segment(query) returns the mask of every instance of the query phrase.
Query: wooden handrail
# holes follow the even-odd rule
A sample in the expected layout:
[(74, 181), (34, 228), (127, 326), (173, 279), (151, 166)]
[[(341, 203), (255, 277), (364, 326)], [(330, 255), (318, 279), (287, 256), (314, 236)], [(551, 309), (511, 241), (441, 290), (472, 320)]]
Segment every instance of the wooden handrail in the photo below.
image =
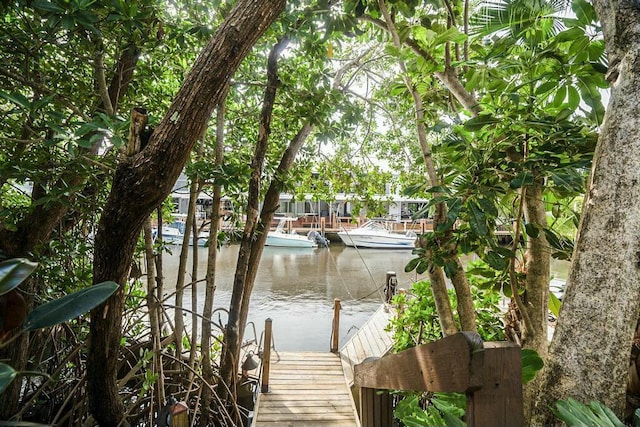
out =
[(524, 425), (523, 411), (521, 369), (521, 350), (517, 345), (507, 342), (483, 342), (478, 334), (463, 332), (372, 361), (364, 362), (355, 366), (354, 384), (361, 388), (361, 421), (363, 427), (385, 427), (391, 425), (390, 408), (382, 409), (378, 407), (384, 400), (376, 390), (406, 390), (440, 392), (462, 392), (467, 394), (466, 422), (469, 427), (500, 426), (519, 427)]

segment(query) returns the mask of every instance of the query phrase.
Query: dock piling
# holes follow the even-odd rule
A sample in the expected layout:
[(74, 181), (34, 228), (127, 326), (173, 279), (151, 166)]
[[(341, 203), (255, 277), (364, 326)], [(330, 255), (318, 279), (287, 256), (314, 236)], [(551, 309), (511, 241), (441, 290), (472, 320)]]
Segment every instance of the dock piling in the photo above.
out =
[(268, 317), (265, 321), (265, 333), (264, 348), (262, 360), (262, 382), (261, 393), (268, 393), (269, 391), (270, 358), (271, 345), (272, 339), (272, 319)]
[(338, 353), (339, 337), (339, 332), (340, 310), (340, 299), (336, 298), (334, 301), (334, 314), (332, 332), (332, 336), (331, 347), (330, 351), (333, 353)]

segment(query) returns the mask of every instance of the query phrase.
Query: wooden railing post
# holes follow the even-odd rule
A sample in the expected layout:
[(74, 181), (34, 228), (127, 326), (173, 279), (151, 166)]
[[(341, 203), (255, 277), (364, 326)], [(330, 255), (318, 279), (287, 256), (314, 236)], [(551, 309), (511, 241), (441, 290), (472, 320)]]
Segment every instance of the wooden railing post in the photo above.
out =
[[(466, 393), (467, 399), (466, 421), (468, 427), (522, 427), (524, 423), (521, 370), (521, 348), (510, 342), (483, 342), (477, 333), (462, 332), (394, 354), (387, 355), (377, 360), (365, 362), (354, 366), (354, 384), (362, 388), (364, 394), (366, 389), (405, 390), (440, 392), (457, 392)], [(377, 408), (377, 401), (371, 400), (374, 409), (368, 409), (369, 402), (362, 400), (361, 405), (362, 416), (374, 421), (366, 422), (362, 420), (362, 427), (378, 427), (376, 419), (386, 417)], [(387, 403), (381, 403), (383, 408)]]
[(522, 379), (521, 368), (522, 364), (520, 347), (508, 342), (484, 342), (483, 386), (477, 390), (467, 394), (467, 425), (471, 427), (494, 426), (524, 426)]
[(393, 415), (392, 398), (390, 392), (367, 388), (360, 388), (360, 419), (362, 427), (391, 427), (393, 422)]
[(338, 352), (339, 338), (339, 332), (340, 310), (340, 299), (336, 298), (334, 301), (334, 313), (332, 330), (332, 334), (331, 347), (330, 351), (334, 353)]
[(264, 348), (262, 360), (262, 382), (261, 393), (269, 393), (269, 384), (270, 362), (270, 356), (272, 337), (272, 319), (268, 317), (265, 321)]

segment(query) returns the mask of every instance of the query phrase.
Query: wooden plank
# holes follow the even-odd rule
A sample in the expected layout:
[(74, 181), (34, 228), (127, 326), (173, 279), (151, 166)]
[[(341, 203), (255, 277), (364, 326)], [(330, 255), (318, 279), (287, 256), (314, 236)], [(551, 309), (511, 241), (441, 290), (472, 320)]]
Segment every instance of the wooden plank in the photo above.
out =
[(522, 365), (521, 358), (521, 349), (513, 343), (505, 342), (486, 342), (484, 346), (484, 380), (483, 387), (468, 396), (467, 401), (467, 423), (469, 427), (519, 427), (524, 426), (523, 401), (521, 374)]
[(348, 393), (341, 393), (340, 395), (333, 393), (329, 395), (325, 395), (302, 393), (292, 394), (289, 390), (285, 391), (268, 393), (268, 399), (263, 399), (263, 404), (267, 404), (267, 402), (282, 402), (305, 401), (330, 402), (326, 404), (333, 402), (337, 402), (348, 401), (348, 399), (336, 399), (335, 396), (346, 397)]
[(351, 411), (352, 407), (351, 403), (347, 401), (337, 401), (330, 399), (308, 400), (309, 399), (301, 400), (291, 400), (289, 401), (273, 399), (262, 401), (261, 410), (268, 408), (280, 408), (287, 407), (285, 408), (304, 407), (319, 407), (325, 409), (344, 411), (346, 410)]
[(341, 360), (346, 381), (352, 387), (354, 378), (353, 367), (367, 358), (374, 357), (380, 357), (388, 353), (392, 347), (393, 343), (390, 333), (384, 330), (390, 319), (395, 315), (392, 308), (386, 313), (384, 303), (376, 311), (368, 320), (345, 344), (340, 350)]
[(260, 427), (352, 427), (356, 425), (351, 422), (329, 421), (321, 421), (315, 420), (311, 421), (299, 420), (293, 421), (270, 421), (260, 422)]
[(303, 427), (307, 426), (322, 427), (360, 427), (352, 397), (343, 375), (341, 358), (332, 353), (281, 353), (277, 361), (271, 364), (270, 392), (260, 394), (255, 406), (253, 427), (288, 426)]

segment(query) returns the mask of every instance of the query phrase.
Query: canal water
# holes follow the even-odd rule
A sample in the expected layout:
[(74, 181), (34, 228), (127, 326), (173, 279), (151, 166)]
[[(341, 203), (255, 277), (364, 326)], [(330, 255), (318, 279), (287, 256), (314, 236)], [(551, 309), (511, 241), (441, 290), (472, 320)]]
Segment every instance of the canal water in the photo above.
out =
[[(335, 244), (328, 248), (287, 248), (265, 247), (251, 298), (249, 319), (255, 326), (258, 340), (264, 328), (265, 319), (272, 318), (276, 351), (328, 351), (330, 347), (334, 299), (341, 299), (340, 346), (356, 332), (377, 309), (382, 302), (381, 290), (384, 285), (386, 272), (393, 271), (398, 275), (398, 287), (410, 288), (413, 282), (425, 278), (414, 273), (404, 273), (404, 266), (415, 256), (405, 250), (358, 249)], [(214, 307), (228, 308), (231, 295), (239, 244), (222, 247), (218, 255), (216, 270), (216, 288)], [(166, 255), (164, 263), (167, 291), (174, 285), (181, 246), (174, 246), (172, 255)], [(198, 248), (199, 279), (204, 279), (207, 259), (207, 248)], [(568, 263), (553, 263), (553, 277), (565, 279)], [(204, 281), (198, 285), (198, 312), (202, 312), (204, 301)], [(184, 296), (185, 307), (190, 308), (191, 294), (188, 288)], [(253, 339), (253, 329), (249, 324), (244, 339)], [(221, 317), (221, 324), (226, 324), (226, 314)], [(187, 271), (191, 270), (190, 256)]]
[[(381, 289), (384, 285), (386, 271), (396, 271), (399, 287), (410, 288), (413, 281), (422, 279), (414, 273), (404, 273), (404, 267), (414, 256), (407, 250), (357, 249), (334, 244), (329, 248), (287, 248), (265, 247), (250, 302), (249, 321), (254, 322), (259, 339), (267, 317), (272, 319), (276, 351), (328, 351), (330, 346), (334, 299), (341, 299), (340, 346), (375, 312), (382, 302)], [(214, 307), (228, 308), (238, 254), (239, 244), (222, 247), (218, 255), (216, 270), (216, 288)], [(167, 290), (174, 285), (181, 247), (174, 246), (171, 255), (165, 255), (164, 266)], [(203, 279), (206, 271), (207, 248), (198, 248), (199, 279)], [(198, 284), (198, 312), (202, 312), (204, 301), (204, 281)], [(190, 290), (186, 289), (184, 298), (185, 306), (190, 308), (191, 298)], [(249, 325), (244, 339), (253, 339), (253, 329)], [(226, 324), (226, 316), (222, 316), (222, 324)]]

